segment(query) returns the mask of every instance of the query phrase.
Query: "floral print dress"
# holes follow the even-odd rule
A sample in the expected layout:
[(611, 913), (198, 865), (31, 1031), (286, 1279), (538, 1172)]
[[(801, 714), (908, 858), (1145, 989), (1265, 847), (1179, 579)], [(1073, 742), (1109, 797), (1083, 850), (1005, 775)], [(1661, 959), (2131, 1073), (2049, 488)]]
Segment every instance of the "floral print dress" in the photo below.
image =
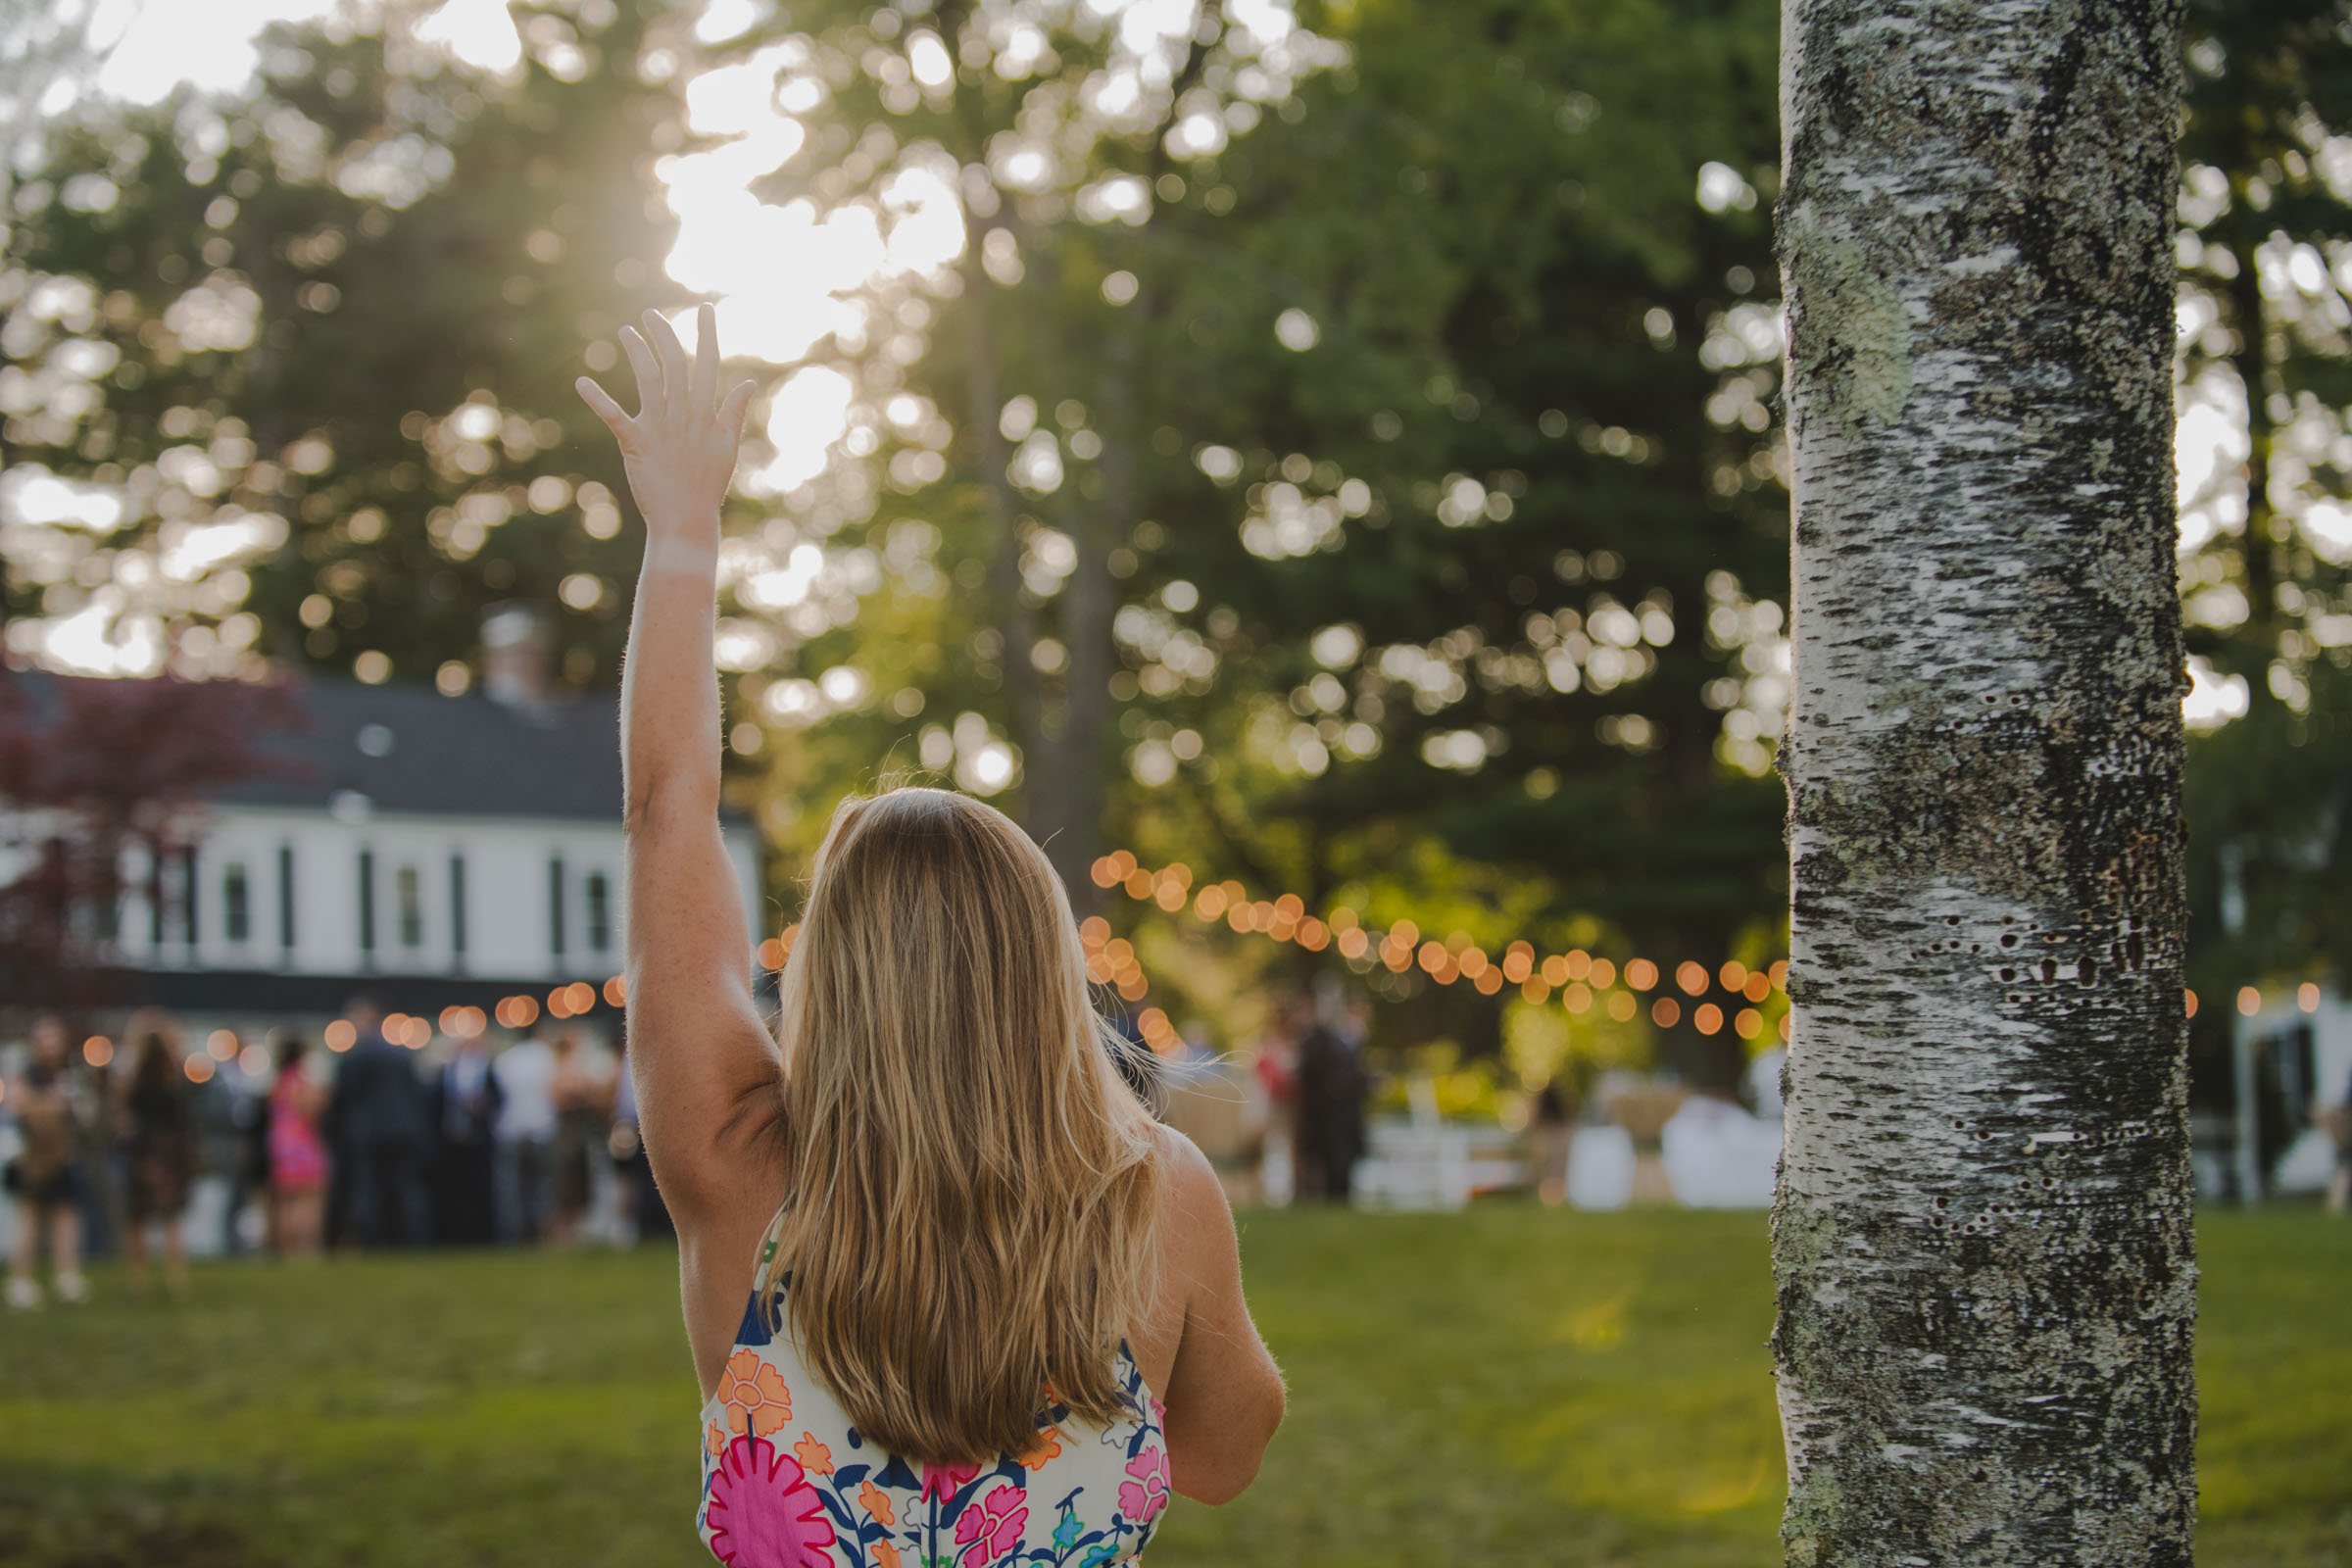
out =
[(1041, 1410), (1037, 1446), (985, 1466), (911, 1464), (866, 1441), (795, 1353), (780, 1287), (768, 1314), (755, 1293), (713, 1396), (705, 1404), (700, 1534), (714, 1557), (732, 1568), (1099, 1568), (1137, 1561), (1171, 1497), (1162, 1407), (1123, 1342), (1115, 1368), (1128, 1413), (1108, 1428), (1090, 1426), (1057, 1403)]

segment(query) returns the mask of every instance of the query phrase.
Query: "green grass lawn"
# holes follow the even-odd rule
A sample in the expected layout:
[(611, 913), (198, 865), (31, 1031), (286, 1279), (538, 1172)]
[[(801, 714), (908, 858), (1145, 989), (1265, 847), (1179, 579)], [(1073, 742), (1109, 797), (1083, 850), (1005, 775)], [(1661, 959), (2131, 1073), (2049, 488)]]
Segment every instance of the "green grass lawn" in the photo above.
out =
[[(497, 1255), (200, 1270), (192, 1304), (175, 1310), (124, 1302), (104, 1273), (96, 1305), (0, 1321), (0, 1558), (15, 1568), (319, 1568), (323, 1565), (686, 1565), (700, 1558), (690, 1523), (699, 1435), (667, 1254)], [(1277, 1212), (1247, 1217), (1244, 1240), (1258, 1318), (1293, 1382), (1291, 1416), (1253, 1492), (1223, 1510), (1179, 1503), (1151, 1557), (1154, 1568), (1417, 1563), (1740, 1568), (1774, 1563), (1782, 1467), (1765, 1342), (1772, 1312), (1763, 1224), (1758, 1216), (1665, 1213), (1596, 1216), (1505, 1205), (1449, 1217)], [(2338, 1568), (2352, 1560), (2352, 1226), (2307, 1211), (2210, 1215), (2203, 1223), (2204, 1568)]]

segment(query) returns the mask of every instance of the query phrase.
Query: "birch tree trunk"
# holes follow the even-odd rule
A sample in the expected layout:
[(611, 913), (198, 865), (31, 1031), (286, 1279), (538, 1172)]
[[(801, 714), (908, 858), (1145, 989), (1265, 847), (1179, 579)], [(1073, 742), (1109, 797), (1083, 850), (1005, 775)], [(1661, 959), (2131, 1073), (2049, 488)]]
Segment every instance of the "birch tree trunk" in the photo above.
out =
[(1791, 793), (1792, 1004), (1786, 1153), (1772, 1230), (1779, 1313), (1773, 1341), (1791, 1481), (1783, 1537), (1789, 1565), (2166, 1566), (2191, 1561), (2194, 1271), (2187, 1154), (2180, 800), (2182, 656), (2176, 590), (2171, 382), (2178, 0), (1788, 0), (1784, 43), (1785, 175), (1781, 216), (1794, 509), (1795, 696), (1782, 766)]

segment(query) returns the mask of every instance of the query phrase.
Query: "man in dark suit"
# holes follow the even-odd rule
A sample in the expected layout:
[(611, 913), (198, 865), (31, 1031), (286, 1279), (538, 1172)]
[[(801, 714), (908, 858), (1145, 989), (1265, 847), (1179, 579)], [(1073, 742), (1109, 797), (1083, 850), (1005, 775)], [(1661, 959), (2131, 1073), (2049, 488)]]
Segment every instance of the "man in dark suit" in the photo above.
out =
[(410, 1052), (385, 1040), (377, 1007), (368, 999), (355, 999), (344, 1011), (359, 1033), (337, 1073), (329, 1115), (342, 1155), (349, 1167), (346, 1193), (351, 1231), (362, 1246), (422, 1246), (429, 1240), (429, 1199), (424, 1168), (432, 1125), (427, 1090)]
[(1354, 1168), (1365, 1148), (1364, 1104), (1369, 1082), (1360, 1055), (1361, 1037), (1350, 1028), (1346, 1032), (1314, 1014), (1311, 1004), (1302, 1004), (1308, 1023), (1298, 1045), (1301, 1195), (1344, 1204), (1351, 1200)]
[(462, 1042), (457, 1052), (435, 1077), (432, 1096), (433, 1123), (437, 1138), (434, 1165), (436, 1237), (447, 1245), (487, 1245), (498, 1236), (495, 1210), (496, 1124), (506, 1097), (479, 1036)]

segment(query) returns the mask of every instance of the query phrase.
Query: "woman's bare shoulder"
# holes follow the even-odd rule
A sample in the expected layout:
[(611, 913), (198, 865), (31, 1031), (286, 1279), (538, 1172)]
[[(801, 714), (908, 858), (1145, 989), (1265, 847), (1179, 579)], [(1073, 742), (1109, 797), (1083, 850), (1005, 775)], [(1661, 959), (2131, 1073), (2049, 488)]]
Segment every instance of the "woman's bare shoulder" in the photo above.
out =
[(1158, 1216), (1162, 1233), (1162, 1249), (1184, 1250), (1231, 1235), (1232, 1217), (1221, 1179), (1203, 1152), (1186, 1134), (1163, 1123), (1153, 1123), (1156, 1142), (1154, 1155), (1160, 1176)]

